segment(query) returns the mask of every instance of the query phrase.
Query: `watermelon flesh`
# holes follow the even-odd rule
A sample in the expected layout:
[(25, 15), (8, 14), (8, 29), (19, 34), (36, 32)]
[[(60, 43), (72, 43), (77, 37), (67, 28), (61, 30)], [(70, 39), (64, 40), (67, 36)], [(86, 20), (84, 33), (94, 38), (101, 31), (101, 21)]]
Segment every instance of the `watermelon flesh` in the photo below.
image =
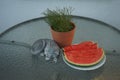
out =
[(87, 66), (93, 65), (98, 63), (102, 60), (104, 56), (104, 52), (102, 48), (99, 48), (97, 43), (95, 43), (92, 41), (86, 41), (84, 42), (83, 42), (77, 45), (73, 45), (69, 46), (63, 48), (64, 54), (65, 59), (70, 63), (74, 65)]
[(86, 48), (84, 49), (91, 48), (89, 49), (95, 48), (93, 49), (97, 48), (98, 48), (98, 47), (97, 43), (95, 43), (92, 41), (85, 41), (87, 42), (82, 42), (79, 44), (68, 46), (63, 48), (64, 51), (68, 51), (75, 50), (83, 49)]

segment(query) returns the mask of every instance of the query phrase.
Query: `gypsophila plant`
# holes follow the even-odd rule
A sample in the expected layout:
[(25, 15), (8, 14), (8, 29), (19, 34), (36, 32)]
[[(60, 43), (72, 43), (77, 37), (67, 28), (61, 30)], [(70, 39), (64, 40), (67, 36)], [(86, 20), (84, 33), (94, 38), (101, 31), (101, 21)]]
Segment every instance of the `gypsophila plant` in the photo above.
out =
[(71, 17), (72, 19), (71, 14), (73, 10), (74, 9), (70, 7), (68, 8), (65, 7), (61, 9), (57, 8), (54, 10), (47, 9), (46, 12), (42, 13), (46, 16), (45, 20), (51, 27), (53, 30), (60, 32), (65, 32), (69, 31), (73, 29), (73, 26), (71, 24)]

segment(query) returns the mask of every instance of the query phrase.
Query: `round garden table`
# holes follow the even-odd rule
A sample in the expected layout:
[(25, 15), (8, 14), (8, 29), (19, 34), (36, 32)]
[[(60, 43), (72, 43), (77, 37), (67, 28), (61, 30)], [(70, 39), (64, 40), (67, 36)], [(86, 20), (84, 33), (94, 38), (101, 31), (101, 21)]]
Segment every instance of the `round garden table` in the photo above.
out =
[(44, 22), (45, 17), (37, 18), (20, 23), (14, 26), (0, 34), (0, 80), (120, 80), (120, 30), (110, 25), (100, 21), (93, 19), (85, 17), (75, 16), (73, 16), (72, 20), (75, 24), (76, 26), (76, 30), (73, 42), (73, 44), (76, 44), (81, 42), (90, 40), (94, 41), (98, 43), (100, 47), (103, 47), (105, 51), (106, 59), (105, 64), (99, 68), (94, 70), (79, 70), (72, 68), (66, 64), (63, 60), (62, 55), (59, 56), (57, 64), (51, 61), (45, 61), (44, 57), (38, 56), (40, 55), (35, 56), (31, 54), (30, 49), (31, 46), (36, 40), (45, 38), (50, 39), (52, 39), (50, 31), (50, 28), (48, 24)]

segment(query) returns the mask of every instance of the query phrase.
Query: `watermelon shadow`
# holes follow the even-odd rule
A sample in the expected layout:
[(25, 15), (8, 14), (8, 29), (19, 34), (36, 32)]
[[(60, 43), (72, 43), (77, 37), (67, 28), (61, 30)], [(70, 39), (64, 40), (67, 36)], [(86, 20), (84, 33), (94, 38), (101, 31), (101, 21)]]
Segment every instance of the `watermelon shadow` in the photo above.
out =
[(59, 74), (56, 75), (60, 75), (57, 77), (57, 80), (95, 80), (95, 78), (97, 78), (102, 75), (102, 73), (104, 70), (104, 66), (101, 67), (97, 69), (88, 71), (78, 70), (68, 67), (63, 69), (60, 71), (59, 70)]

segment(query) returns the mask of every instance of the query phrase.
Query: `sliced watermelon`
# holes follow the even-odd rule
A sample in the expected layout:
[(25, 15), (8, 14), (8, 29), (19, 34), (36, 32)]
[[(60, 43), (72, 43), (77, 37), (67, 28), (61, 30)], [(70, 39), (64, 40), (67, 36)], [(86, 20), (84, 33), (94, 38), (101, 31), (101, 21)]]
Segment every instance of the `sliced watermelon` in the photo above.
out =
[(92, 41), (86, 41), (82, 42), (79, 44), (68, 46), (64, 47), (63, 50), (66, 51), (77, 50), (87, 48), (92, 47), (93, 48), (97, 48), (98, 45)]
[(74, 65), (81, 66), (90, 66), (98, 63), (103, 59), (104, 55), (104, 50), (103, 49), (98, 47), (98, 44), (91, 41), (85, 41), (87, 42), (83, 42), (77, 45), (70, 46), (66, 47), (62, 50), (64, 50), (64, 57), (66, 60), (68, 62)]

